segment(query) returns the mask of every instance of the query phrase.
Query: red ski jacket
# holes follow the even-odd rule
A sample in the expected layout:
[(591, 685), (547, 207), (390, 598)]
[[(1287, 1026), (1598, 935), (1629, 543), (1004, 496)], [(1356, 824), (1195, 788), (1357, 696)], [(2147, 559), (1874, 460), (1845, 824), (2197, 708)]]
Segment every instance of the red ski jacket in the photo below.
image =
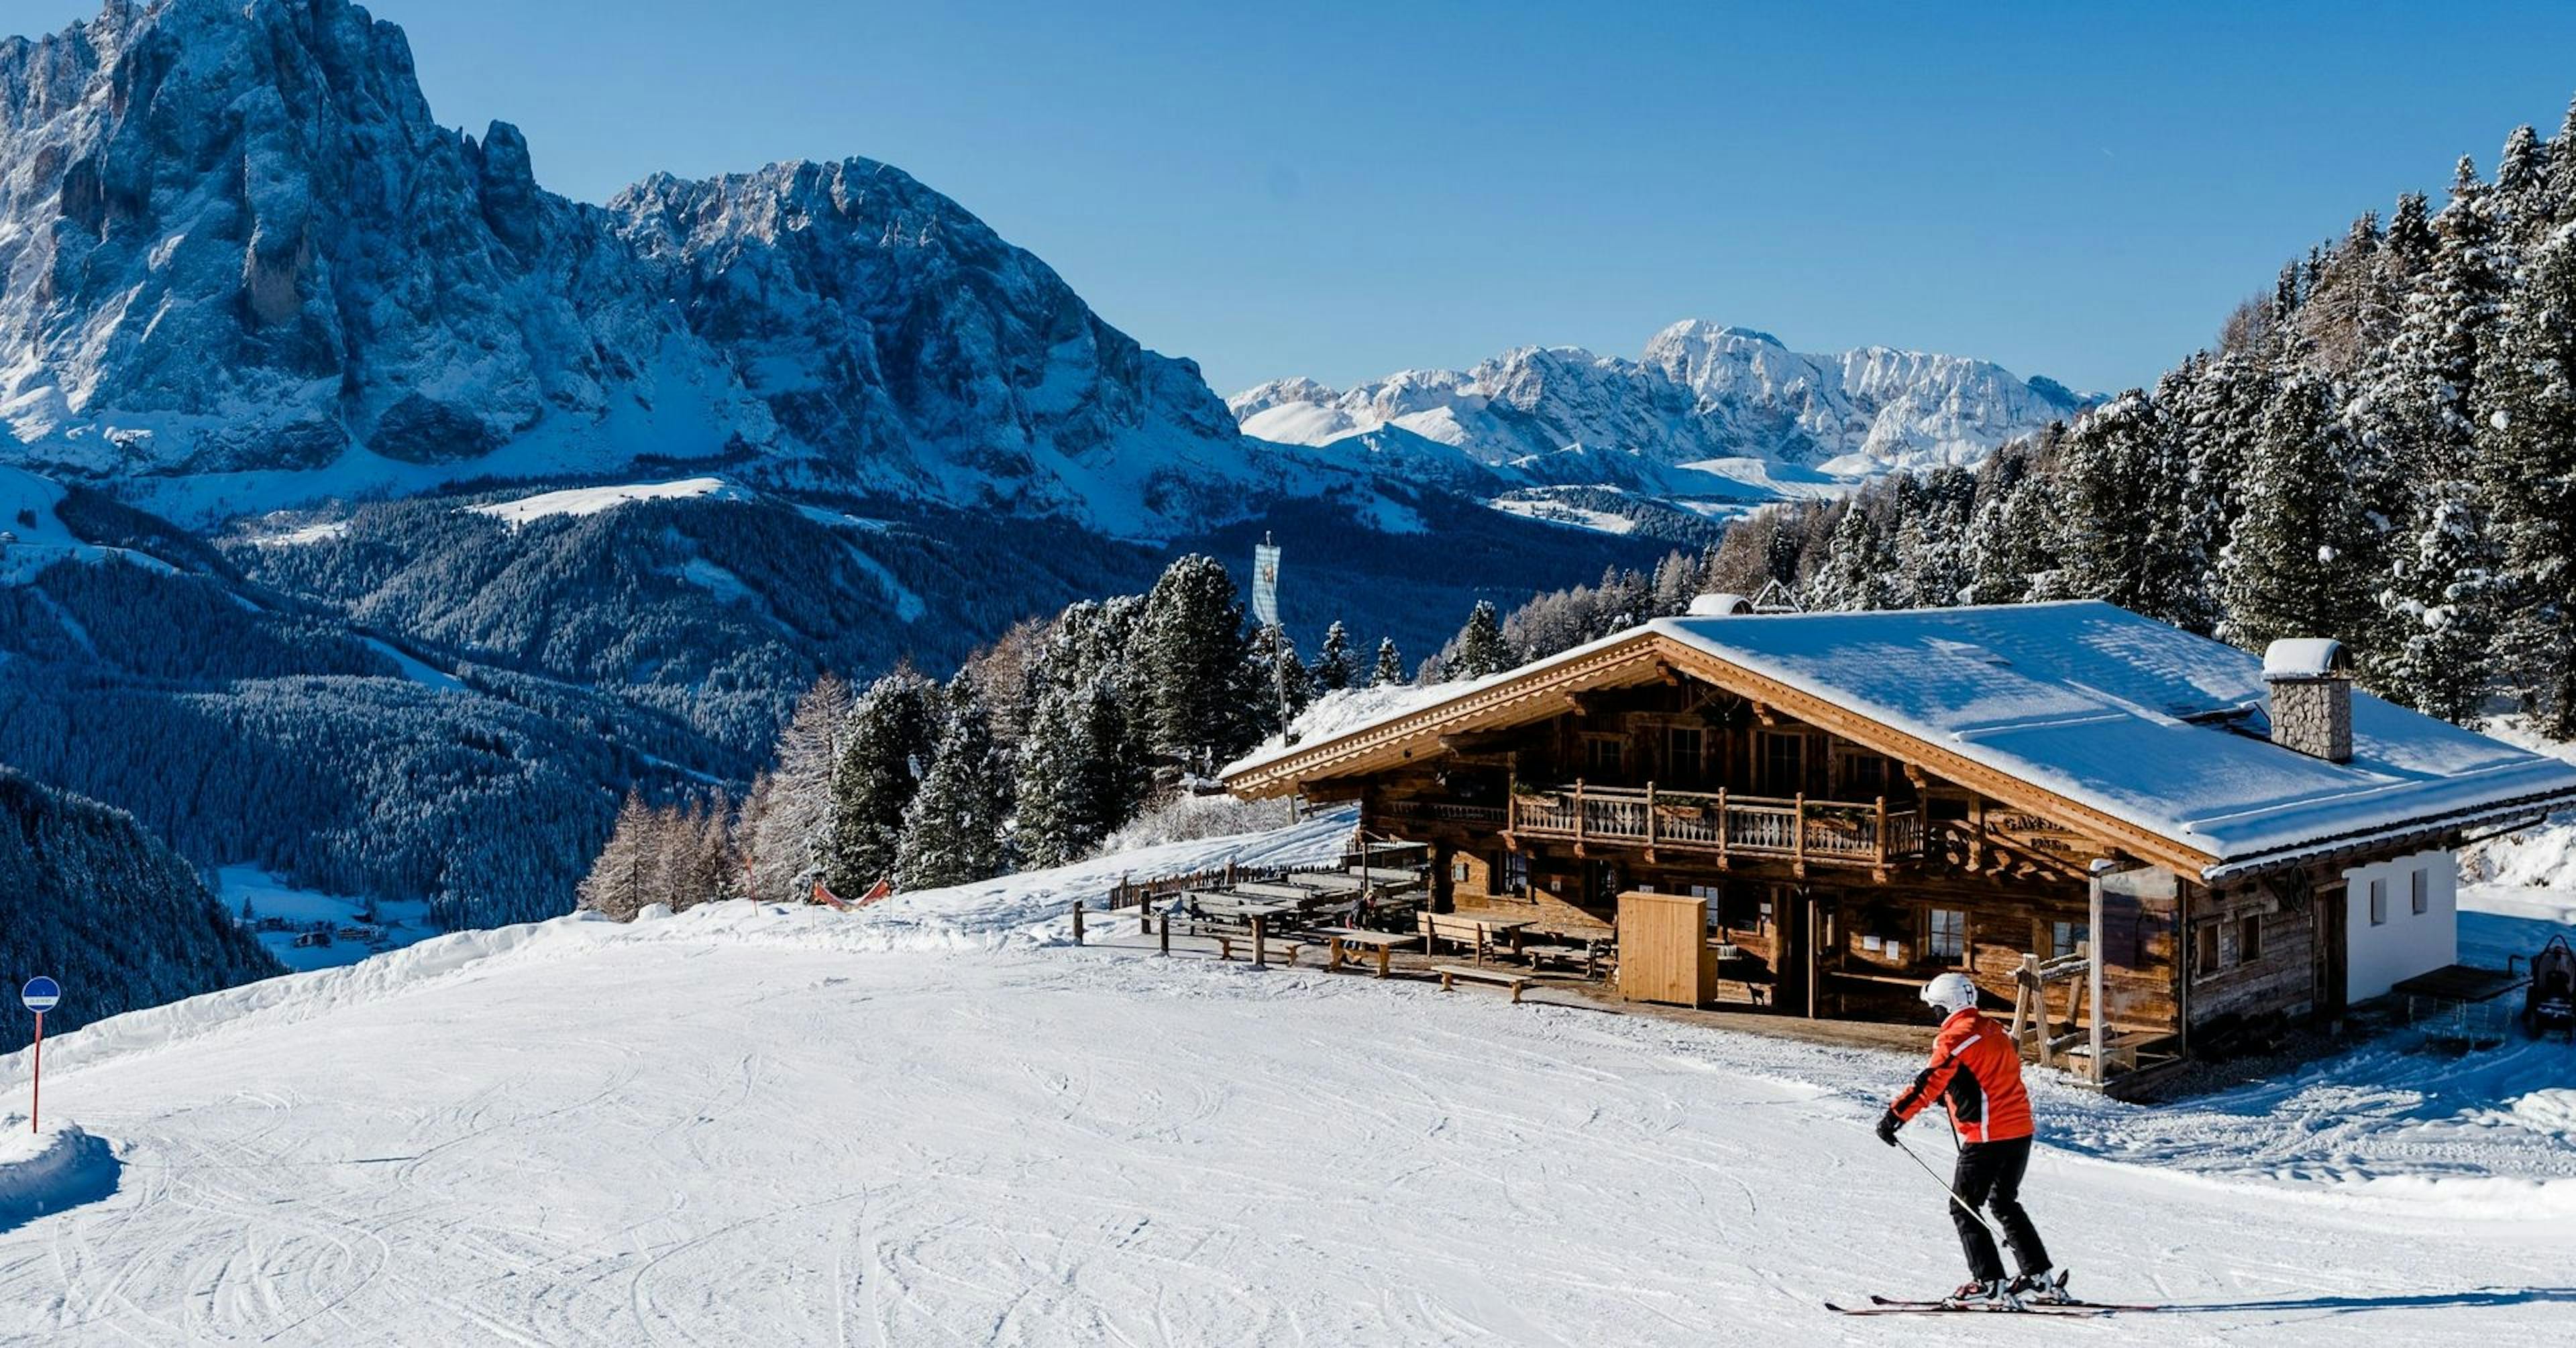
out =
[(1932, 1047), (1930, 1063), (1889, 1107), (1901, 1119), (1911, 1120), (1937, 1097), (1944, 1101), (1959, 1142), (1966, 1144), (2028, 1137), (2034, 1132), (2029, 1100), (2022, 1081), (2020, 1052), (2004, 1027), (1971, 1007), (1952, 1014), (1941, 1026)]

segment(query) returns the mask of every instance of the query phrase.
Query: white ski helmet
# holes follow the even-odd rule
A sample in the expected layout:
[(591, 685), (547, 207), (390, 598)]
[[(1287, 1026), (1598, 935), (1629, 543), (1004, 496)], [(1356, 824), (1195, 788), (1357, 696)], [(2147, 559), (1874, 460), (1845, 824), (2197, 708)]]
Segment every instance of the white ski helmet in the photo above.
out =
[(1975, 1006), (1978, 1000), (1978, 989), (1964, 973), (1948, 972), (1937, 976), (1924, 986), (1920, 994), (1921, 1001), (1940, 1010), (1945, 1017)]

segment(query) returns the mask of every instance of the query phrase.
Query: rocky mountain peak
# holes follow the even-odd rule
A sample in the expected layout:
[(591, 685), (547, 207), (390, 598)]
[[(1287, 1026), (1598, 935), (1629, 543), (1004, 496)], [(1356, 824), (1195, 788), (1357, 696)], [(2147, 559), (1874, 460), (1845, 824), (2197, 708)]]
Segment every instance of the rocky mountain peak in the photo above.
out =
[(1250, 473), (1231, 419), (1191, 364), (1155, 355), (1099, 319), (1051, 269), (912, 176), (869, 159), (783, 163), (696, 182), (659, 174), (592, 208), (541, 188), (525, 136), (496, 120), (479, 140), (435, 122), (401, 30), (342, 0), (166, 0), (116, 4), (52, 37), (0, 43), (0, 237), (0, 418), (19, 442), (0, 457), (64, 477), (102, 480), (183, 516), (480, 475), (611, 471), (639, 455), (705, 460), (960, 504), (1001, 500), (1153, 530), (1144, 497), (1209, 499)]

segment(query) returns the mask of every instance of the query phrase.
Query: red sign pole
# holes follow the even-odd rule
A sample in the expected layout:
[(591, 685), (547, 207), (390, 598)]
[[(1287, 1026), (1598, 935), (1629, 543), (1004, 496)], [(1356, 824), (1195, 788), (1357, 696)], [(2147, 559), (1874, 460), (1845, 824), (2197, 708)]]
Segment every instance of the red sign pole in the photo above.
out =
[(40, 1104), (41, 1078), (41, 1047), (43, 1028), (43, 1011), (36, 1011), (35, 1015), (35, 1028), (32, 1048), (31, 1105), (30, 1113), (31, 1133), (38, 1131), (38, 1112)]

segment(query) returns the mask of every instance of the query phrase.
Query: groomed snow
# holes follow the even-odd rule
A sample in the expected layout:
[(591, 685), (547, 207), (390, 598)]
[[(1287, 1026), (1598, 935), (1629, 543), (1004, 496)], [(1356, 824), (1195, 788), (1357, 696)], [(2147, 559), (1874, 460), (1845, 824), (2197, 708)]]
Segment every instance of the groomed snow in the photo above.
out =
[[(1063, 870), (904, 898), (854, 916), (732, 902), (628, 926), (576, 919), (437, 939), (351, 968), (290, 977), (101, 1022), (48, 1044), (47, 1099), (116, 1141), (125, 1171), (114, 1194), (0, 1231), (0, 1339), (59, 1344), (242, 1340), (288, 1343), (1688, 1344), (2041, 1342), (2500, 1345), (2560, 1335), (2576, 1285), (2576, 1173), (2560, 1047), (2522, 1045), (2457, 1061), (2377, 1046), (2296, 1079), (2165, 1111), (2138, 1110), (2042, 1080), (2029, 1203), (2086, 1291), (2177, 1307), (2094, 1327), (1828, 1318), (1819, 1300), (1944, 1287), (1959, 1275), (1938, 1192), (1867, 1127), (1912, 1061), (1415, 984), (1150, 954), (1117, 919), (1094, 915), (1092, 949), (1069, 948), (1062, 905), (1112, 878), (1237, 857), (1320, 858), (1339, 849), (1346, 813), (1267, 835), (1174, 845)], [(1948, 1145), (1927, 1121), (1907, 1141), (1936, 1161)], [(24, 1054), (0, 1061), (0, 1090), (23, 1090)]]

